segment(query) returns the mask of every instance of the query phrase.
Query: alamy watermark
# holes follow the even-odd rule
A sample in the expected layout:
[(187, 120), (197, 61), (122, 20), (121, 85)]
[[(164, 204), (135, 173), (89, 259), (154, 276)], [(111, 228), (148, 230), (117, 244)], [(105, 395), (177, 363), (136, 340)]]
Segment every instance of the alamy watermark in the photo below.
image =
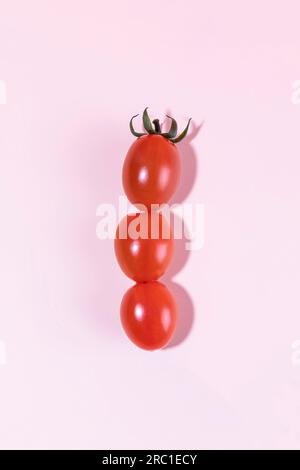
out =
[[(172, 233), (174, 239), (180, 239), (185, 241), (185, 249), (189, 251), (195, 251), (201, 249), (204, 244), (204, 203), (188, 204), (175, 204), (171, 205), (165, 204), (160, 205), (152, 204), (150, 210), (141, 204), (134, 206), (129, 204), (126, 196), (119, 196), (117, 208), (114, 204), (106, 203), (102, 203), (97, 207), (96, 216), (100, 218), (97, 224), (96, 230), (97, 236), (100, 240), (111, 239), (115, 239), (116, 230), (118, 223), (128, 215), (136, 213), (136, 217), (128, 223), (120, 235), (120, 239), (129, 237), (133, 239), (143, 238), (144, 239), (151, 238), (153, 239), (158, 238), (157, 227), (158, 227), (157, 220), (159, 214), (163, 214), (162, 233), (162, 238), (169, 239)], [(149, 232), (149, 219), (151, 225), (151, 229)]]
[(300, 79), (298, 80), (294, 80), (291, 85), (291, 103), (294, 105), (300, 105)]
[(293, 366), (300, 366), (300, 339), (296, 339), (298, 340), (294, 340), (291, 346), (292, 350), (291, 358), (291, 362)]
[(6, 83), (5, 81), (0, 79), (0, 105), (5, 105), (7, 101), (7, 90)]
[(6, 345), (4, 341), (0, 340), (0, 366), (6, 365), (7, 361), (7, 356)]

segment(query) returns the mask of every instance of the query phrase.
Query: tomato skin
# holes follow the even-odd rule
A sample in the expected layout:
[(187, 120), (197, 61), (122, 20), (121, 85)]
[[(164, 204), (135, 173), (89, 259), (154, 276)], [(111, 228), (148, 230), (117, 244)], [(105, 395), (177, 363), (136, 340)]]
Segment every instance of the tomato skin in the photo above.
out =
[(153, 134), (140, 137), (130, 147), (124, 162), (123, 169), (123, 186), (126, 194), (131, 203), (136, 204), (144, 204), (148, 209), (153, 204), (162, 204), (168, 202), (175, 192), (179, 182), (180, 176), (180, 159), (179, 152), (175, 144), (174, 144), (162, 136)]
[[(137, 282), (145, 282), (159, 279), (164, 274), (172, 259), (174, 245), (173, 236), (167, 220), (162, 214), (156, 212), (156, 216), (146, 213), (129, 214), (123, 218), (117, 228), (115, 240), (114, 244), (116, 257), (121, 268), (126, 275)], [(135, 223), (140, 220), (143, 225), (143, 218), (146, 223), (148, 229), (145, 234), (149, 238), (142, 238), (143, 234), (137, 239), (132, 238), (130, 230), (131, 222)], [(157, 238), (151, 238), (151, 229), (156, 231)], [(167, 230), (167, 233), (164, 232), (164, 226)], [(120, 238), (125, 235), (127, 238)], [(170, 238), (163, 238), (167, 236)]]
[(136, 284), (127, 291), (122, 299), (121, 308), (121, 323), (127, 335), (132, 342), (139, 347), (146, 350), (153, 350), (160, 349), (167, 345), (173, 335), (177, 321), (177, 308), (176, 303), (172, 295), (165, 285), (157, 281)]

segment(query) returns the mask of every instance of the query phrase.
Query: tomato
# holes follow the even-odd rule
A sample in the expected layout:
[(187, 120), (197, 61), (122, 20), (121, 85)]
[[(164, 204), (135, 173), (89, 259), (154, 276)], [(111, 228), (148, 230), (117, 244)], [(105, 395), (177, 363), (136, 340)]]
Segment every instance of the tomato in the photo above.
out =
[(173, 236), (167, 220), (162, 214), (157, 212), (154, 214), (144, 213), (140, 213), (128, 215), (122, 219), (116, 231), (115, 244), (115, 249), (116, 257), (121, 268), (126, 275), (137, 282), (143, 282), (155, 280), (161, 277), (165, 272), (172, 258), (173, 252)]
[(175, 192), (179, 182), (180, 176), (180, 157), (176, 145), (161, 135), (157, 134), (140, 136), (131, 146), (124, 161), (123, 170), (123, 186), (126, 194), (131, 203), (136, 204), (142, 204), (149, 208), (154, 204), (162, 204), (168, 202)]
[(177, 319), (177, 309), (175, 301), (172, 295), (165, 285), (157, 281), (136, 284), (127, 291), (122, 299), (121, 308), (121, 323), (127, 335), (131, 341), (142, 349), (153, 350), (163, 348), (170, 340), (175, 330)]
[(129, 200), (134, 204), (142, 204), (149, 209), (152, 204), (164, 204), (168, 202), (175, 192), (180, 178), (180, 159), (178, 150), (175, 144), (183, 140), (187, 134), (191, 119), (189, 119), (185, 129), (177, 136), (177, 131), (178, 127), (175, 119), (169, 116), (166, 116), (171, 119), (171, 125), (168, 132), (162, 132), (161, 126), (158, 119), (151, 120), (146, 107), (143, 113), (143, 125), (146, 132), (136, 132), (133, 126), (133, 120), (137, 115), (132, 117), (129, 125), (131, 132), (137, 139), (130, 148), (125, 159), (123, 167), (123, 184), (124, 190)]

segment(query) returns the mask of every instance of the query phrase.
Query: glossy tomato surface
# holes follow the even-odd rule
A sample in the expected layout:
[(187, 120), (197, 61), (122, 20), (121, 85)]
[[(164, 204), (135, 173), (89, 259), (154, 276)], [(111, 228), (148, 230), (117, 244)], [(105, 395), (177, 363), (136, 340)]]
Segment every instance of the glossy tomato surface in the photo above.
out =
[(153, 204), (162, 204), (168, 202), (175, 192), (179, 182), (180, 176), (180, 157), (176, 145), (160, 135), (147, 135), (139, 138), (133, 143), (128, 152), (123, 165), (123, 184), (124, 190), (129, 200), (134, 204), (142, 204), (149, 208)]
[(173, 253), (173, 236), (167, 219), (161, 214), (157, 212), (155, 213), (143, 213), (131, 214), (123, 218), (117, 228), (115, 240), (115, 251), (116, 257), (121, 268), (126, 275), (137, 282), (145, 282), (159, 279), (165, 272), (170, 263)]
[(151, 282), (137, 284), (129, 289), (125, 294), (122, 300), (121, 307), (121, 319), (122, 325), (128, 337), (133, 343), (141, 348), (148, 350), (153, 350), (162, 348), (168, 344), (175, 330), (177, 319), (177, 308), (175, 300), (169, 290), (160, 282), (155, 281)]

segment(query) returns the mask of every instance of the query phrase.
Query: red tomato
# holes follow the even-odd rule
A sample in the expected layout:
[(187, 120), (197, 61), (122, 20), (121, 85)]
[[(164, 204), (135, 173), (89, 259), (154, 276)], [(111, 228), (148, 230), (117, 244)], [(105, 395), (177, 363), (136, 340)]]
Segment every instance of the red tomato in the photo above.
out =
[(137, 282), (145, 282), (155, 280), (159, 278), (163, 275), (171, 261), (173, 253), (173, 238), (170, 227), (166, 218), (158, 212), (151, 214), (145, 213), (130, 214), (122, 219), (117, 229), (115, 241), (115, 249), (116, 257), (121, 268), (126, 275)]
[(121, 319), (122, 325), (127, 335), (131, 341), (142, 349), (153, 350), (163, 348), (170, 340), (175, 330), (177, 318), (177, 309), (175, 301), (169, 290), (161, 282), (153, 281), (153, 282), (137, 284), (129, 289), (125, 294), (122, 300), (121, 307)]
[(180, 157), (176, 145), (161, 135), (155, 134), (143, 136), (135, 140), (128, 152), (123, 165), (123, 184), (124, 190), (129, 200), (134, 204), (144, 204), (148, 209), (153, 204), (160, 204), (167, 203), (175, 192), (180, 178)]

